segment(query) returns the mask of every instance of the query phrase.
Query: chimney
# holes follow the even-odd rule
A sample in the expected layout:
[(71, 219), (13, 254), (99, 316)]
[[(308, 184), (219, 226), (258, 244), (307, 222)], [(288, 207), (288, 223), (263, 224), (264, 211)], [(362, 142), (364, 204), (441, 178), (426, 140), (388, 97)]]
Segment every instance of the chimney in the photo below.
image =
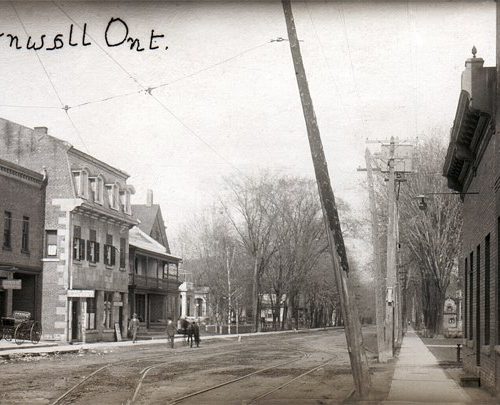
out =
[(147, 200), (146, 204), (149, 208), (150, 207), (153, 205), (153, 191), (150, 189), (148, 189), (147, 192)]
[(48, 128), (46, 127), (34, 127), (34, 135), (41, 138), (41, 137), (46, 136), (48, 132)]
[(475, 46), (472, 49), (472, 58), (468, 58), (465, 63), (465, 69), (462, 74), (462, 90), (468, 91), (470, 98), (470, 107), (491, 114), (493, 113), (493, 106), (494, 92), (496, 87), (495, 83), (496, 77), (496, 67), (484, 67), (484, 61), (481, 57), (476, 57), (477, 50)]

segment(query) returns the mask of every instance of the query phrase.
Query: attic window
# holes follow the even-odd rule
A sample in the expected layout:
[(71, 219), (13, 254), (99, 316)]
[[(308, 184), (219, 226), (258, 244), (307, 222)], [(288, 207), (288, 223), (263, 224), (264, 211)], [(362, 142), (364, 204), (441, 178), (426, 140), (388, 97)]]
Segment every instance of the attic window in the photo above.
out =
[(73, 176), (73, 179), (75, 192), (77, 197), (88, 198), (88, 174), (87, 170), (83, 169), (81, 170), (74, 171), (72, 172)]
[(120, 192), (120, 210), (125, 213), (131, 215), (130, 193), (130, 191), (126, 190), (125, 190), (121, 191)]
[(104, 187), (104, 182), (102, 178), (103, 177), (97, 176), (99, 177), (95, 177), (89, 178), (90, 195), (92, 200), (97, 203), (102, 205), (103, 203)]
[(109, 207), (113, 209), (118, 210), (119, 208), (119, 189), (117, 185), (118, 184), (108, 184), (107, 186), (106, 184), (106, 188), (108, 199)]

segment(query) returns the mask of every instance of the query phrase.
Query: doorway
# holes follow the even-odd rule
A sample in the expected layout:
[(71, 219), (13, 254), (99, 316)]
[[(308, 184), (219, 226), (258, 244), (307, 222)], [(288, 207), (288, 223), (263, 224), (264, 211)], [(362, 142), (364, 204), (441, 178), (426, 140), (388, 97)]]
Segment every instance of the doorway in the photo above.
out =
[(78, 341), (79, 339), (79, 301), (77, 300), (72, 300), (71, 311), (72, 315), (71, 328), (71, 341)]

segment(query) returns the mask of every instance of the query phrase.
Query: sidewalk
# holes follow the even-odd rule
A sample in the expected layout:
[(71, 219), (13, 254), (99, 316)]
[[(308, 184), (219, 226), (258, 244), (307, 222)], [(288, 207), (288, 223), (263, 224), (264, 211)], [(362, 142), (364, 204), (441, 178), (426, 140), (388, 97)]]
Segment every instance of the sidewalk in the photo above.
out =
[(407, 333), (404, 338), (399, 356), (397, 360), (390, 391), (387, 400), (383, 403), (390, 404), (397, 403), (406, 404), (413, 403), (456, 404), (472, 402), (471, 399), (459, 385), (453, 380), (447, 376), (443, 369), (441, 369), (436, 359), (422, 341), (416, 334), (413, 329), (409, 328)]

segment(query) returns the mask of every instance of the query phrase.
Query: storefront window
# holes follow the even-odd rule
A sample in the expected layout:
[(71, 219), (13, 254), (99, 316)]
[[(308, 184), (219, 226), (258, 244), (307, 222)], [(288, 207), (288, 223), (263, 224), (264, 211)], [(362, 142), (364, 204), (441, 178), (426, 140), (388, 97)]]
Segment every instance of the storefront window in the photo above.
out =
[(86, 327), (88, 330), (92, 330), (96, 328), (96, 307), (95, 298), (87, 298), (87, 323)]

